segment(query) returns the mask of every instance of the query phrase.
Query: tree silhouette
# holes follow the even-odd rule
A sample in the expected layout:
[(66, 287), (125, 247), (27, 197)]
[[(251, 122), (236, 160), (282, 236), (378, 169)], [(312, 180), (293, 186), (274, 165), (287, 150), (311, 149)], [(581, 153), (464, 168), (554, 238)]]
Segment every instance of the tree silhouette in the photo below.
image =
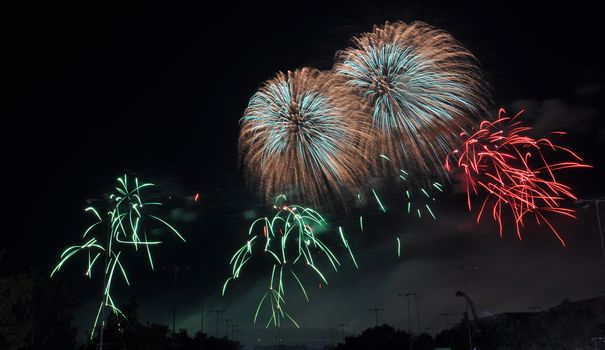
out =
[[(108, 350), (119, 349), (135, 349), (158, 350), (172, 349), (181, 350), (197, 350), (201, 348), (208, 350), (220, 349), (223, 350), (234, 350), (239, 349), (239, 343), (225, 339), (219, 339), (198, 333), (191, 337), (188, 333), (186, 329), (181, 329), (173, 334), (167, 325), (145, 322), (144, 324), (139, 322), (138, 317), (138, 313), (139, 305), (135, 299), (130, 299), (129, 302), (120, 306), (123, 315), (110, 314), (107, 319), (104, 335), (104, 345)], [(81, 350), (95, 350), (99, 344), (98, 336), (95, 335)]]
[(57, 280), (52, 280), (32, 270), (30, 273), (4, 277), (0, 278), (0, 348), (5, 349), (72, 349), (76, 348), (76, 336), (77, 328), (71, 325), (74, 313), (79, 304), (75, 284)]

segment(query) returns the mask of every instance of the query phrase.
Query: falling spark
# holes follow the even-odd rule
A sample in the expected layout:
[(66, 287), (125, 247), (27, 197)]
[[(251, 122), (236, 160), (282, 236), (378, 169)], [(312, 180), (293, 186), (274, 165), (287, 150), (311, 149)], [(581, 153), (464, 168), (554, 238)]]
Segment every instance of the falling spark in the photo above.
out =
[(379, 198), (377, 194), (373, 188), (372, 191), (372, 192), (376, 200), (379, 205), (381, 210), (384, 212), (386, 212), (386, 210)]
[(398, 257), (401, 257), (401, 242), (399, 238), (400, 237), (396, 237), (397, 243), (397, 253)]

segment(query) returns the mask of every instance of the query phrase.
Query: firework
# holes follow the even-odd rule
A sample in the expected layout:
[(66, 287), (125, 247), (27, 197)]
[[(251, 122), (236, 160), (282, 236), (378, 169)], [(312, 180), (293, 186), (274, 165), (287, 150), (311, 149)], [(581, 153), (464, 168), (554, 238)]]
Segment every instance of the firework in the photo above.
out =
[(268, 202), (276, 193), (288, 193), (292, 199), (301, 200), (317, 205), (329, 196), (343, 198), (360, 186), (367, 177), (369, 170), (366, 157), (360, 150), (359, 145), (367, 143), (371, 137), (370, 121), (361, 101), (335, 74), (308, 68), (278, 73), (276, 77), (266, 82), (251, 99), (242, 119), (239, 143), (240, 156), (251, 184), (258, 188)]
[[(406, 210), (407, 214), (411, 214), (422, 218), (423, 213), (427, 216), (429, 216), (436, 220), (436, 217), (431, 207), (436, 201), (437, 194), (443, 192), (443, 188), (442, 184), (436, 181), (428, 182), (425, 186), (424, 181), (414, 181), (413, 176), (407, 171), (403, 169), (399, 169), (399, 173), (397, 178), (395, 187), (397, 188), (395, 193), (399, 192), (401, 198), (406, 204)], [(388, 211), (375, 189), (371, 188), (371, 192), (379, 208), (384, 214)], [(383, 162), (390, 163), (391, 159), (385, 155), (381, 154), (380, 157)], [(362, 204), (362, 196), (358, 195), (358, 201)]]
[(109, 196), (109, 209), (104, 216), (95, 207), (89, 207), (84, 210), (92, 214), (96, 220), (83, 233), (84, 244), (67, 247), (60, 256), (60, 260), (51, 273), (51, 277), (62, 268), (67, 261), (79, 252), (84, 252), (87, 256), (87, 263), (84, 273), (88, 278), (92, 278), (93, 269), (101, 259), (106, 261), (101, 269), (105, 274), (104, 278), (103, 295), (94, 322), (91, 334), (92, 339), (98, 322), (102, 317), (104, 308), (108, 306), (116, 315), (125, 316), (115, 304), (111, 292), (116, 275), (120, 275), (128, 287), (130, 282), (125, 268), (123, 264), (125, 254), (129, 251), (145, 250), (150, 267), (154, 269), (151, 247), (163, 243), (158, 240), (148, 240), (148, 234), (149, 230), (158, 226), (166, 228), (174, 234), (181, 240), (186, 241), (176, 229), (163, 219), (150, 213), (154, 207), (161, 206), (161, 202), (148, 202), (143, 199), (142, 192), (155, 185), (148, 183), (139, 183), (138, 177), (130, 181), (126, 175), (117, 179), (118, 183), (114, 193)]
[[(251, 260), (254, 248), (258, 246), (269, 256), (273, 262), (268, 286), (265, 293), (257, 305), (253, 323), (257, 322), (261, 308), (265, 305), (270, 306), (270, 314), (266, 326), (272, 325), (279, 326), (282, 319), (289, 319), (297, 328), (298, 325), (294, 319), (285, 309), (285, 282), (288, 277), (293, 279), (306, 300), (310, 300), (299, 271), (299, 266), (305, 266), (319, 282), (320, 285), (329, 283), (320, 268), (316, 256), (324, 256), (335, 272), (341, 264), (336, 256), (323, 240), (319, 238), (319, 233), (327, 229), (327, 224), (324, 218), (315, 210), (297, 205), (284, 205), (286, 197), (282, 195), (277, 197), (274, 208), (278, 212), (271, 218), (266, 217), (255, 220), (249, 228), (249, 238), (243, 246), (237, 250), (230, 260), (231, 269), (231, 275), (225, 282), (222, 289), (223, 296), (230, 282), (240, 277), (243, 268)], [(342, 229), (339, 226), (339, 234), (342, 242), (356, 267), (357, 263)]]
[[(531, 128), (523, 125), (517, 119), (522, 112), (512, 117), (507, 117), (504, 109), (500, 109), (498, 117), (495, 121), (483, 121), (476, 132), (470, 135), (462, 134), (465, 140), (460, 150), (454, 150), (455, 165), (463, 171), (466, 188), (468, 209), (472, 211), (471, 196), (485, 195), (477, 215), (478, 223), (486, 208), (491, 208), (492, 217), (499, 225), (500, 236), (502, 236), (503, 224), (503, 209), (508, 208), (513, 216), (518, 238), (522, 239), (521, 230), (527, 217), (533, 217), (538, 224), (545, 223), (565, 247), (565, 242), (548, 219), (550, 213), (574, 218), (574, 210), (562, 206), (564, 199), (576, 199), (570, 187), (557, 181), (555, 173), (561, 170), (572, 168), (586, 168), (590, 166), (583, 163), (582, 159), (569, 149), (557, 145), (546, 138), (535, 139), (527, 135)], [(551, 155), (558, 152), (558, 158), (565, 156), (570, 157), (571, 161), (548, 162), (546, 155)], [(448, 158), (445, 165), (447, 170), (453, 170)], [(566, 134), (563, 132), (555, 132), (551, 134)]]
[(409, 25), (402, 22), (387, 23), (383, 26), (374, 28), (373, 32), (363, 34), (353, 39), (354, 46), (339, 53), (333, 70), (343, 77), (371, 107), (372, 124), (377, 136), (366, 145), (371, 156), (376, 157), (380, 154), (388, 154), (400, 165), (383, 168), (384, 164), (376, 164), (375, 169), (381, 177), (386, 169), (397, 177), (401, 168), (412, 170), (420, 176), (413, 176), (417, 180), (425, 180), (429, 174), (443, 175), (442, 159), (454, 148), (457, 135), (479, 121), (479, 117), (486, 109), (488, 98), (486, 87), (474, 56), (448, 33), (421, 22), (415, 22)]
[(399, 237), (396, 237), (397, 245), (397, 256), (400, 257), (401, 257), (401, 242)]

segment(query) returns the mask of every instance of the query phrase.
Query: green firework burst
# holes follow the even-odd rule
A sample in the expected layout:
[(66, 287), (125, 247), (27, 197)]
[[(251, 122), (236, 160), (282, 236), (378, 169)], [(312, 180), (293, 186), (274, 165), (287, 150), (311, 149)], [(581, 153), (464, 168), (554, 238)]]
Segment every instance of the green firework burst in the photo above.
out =
[[(155, 186), (151, 183), (140, 183), (136, 176), (132, 181), (125, 175), (117, 179), (118, 184), (108, 198), (109, 209), (102, 215), (99, 209), (90, 206), (84, 210), (93, 215), (96, 220), (83, 233), (84, 244), (69, 246), (60, 256), (60, 260), (51, 273), (51, 277), (61, 269), (68, 260), (81, 251), (87, 255), (87, 264), (85, 268), (85, 274), (88, 278), (92, 278), (93, 268), (99, 265), (99, 261), (104, 259), (104, 279), (103, 292), (91, 333), (92, 338), (104, 308), (108, 308), (117, 315), (124, 316), (115, 303), (111, 293), (116, 275), (120, 275), (127, 286), (131, 285), (124, 264), (124, 252), (129, 251), (144, 251), (147, 257), (150, 268), (155, 269), (151, 251), (153, 246), (161, 244), (161, 241), (148, 239), (148, 231), (159, 226), (166, 228), (184, 242), (184, 237), (172, 226), (162, 218), (151, 214), (153, 208), (163, 205), (159, 202), (148, 202), (143, 199), (142, 192), (149, 188)], [(108, 236), (103, 240), (104, 234)]]
[[(295, 319), (285, 310), (286, 298), (285, 280), (293, 280), (305, 299), (309, 302), (309, 296), (300, 274), (301, 266), (306, 267), (321, 285), (329, 283), (319, 266), (317, 256), (325, 257), (332, 269), (337, 272), (341, 264), (337, 257), (324, 241), (319, 237), (319, 233), (327, 230), (327, 223), (323, 216), (313, 209), (297, 205), (285, 205), (286, 197), (282, 195), (276, 199), (274, 206), (276, 213), (271, 217), (258, 218), (250, 226), (248, 233), (249, 238), (244, 245), (237, 250), (230, 260), (231, 275), (223, 285), (222, 292), (223, 296), (230, 282), (240, 277), (244, 267), (251, 260), (257, 246), (261, 252), (268, 255), (272, 263), (271, 272), (267, 289), (257, 305), (254, 317), (255, 324), (264, 305), (269, 307), (270, 311), (266, 327), (271, 325), (280, 326), (283, 319), (287, 319), (297, 327), (299, 326)], [(356, 267), (357, 262), (341, 227), (338, 235)]]

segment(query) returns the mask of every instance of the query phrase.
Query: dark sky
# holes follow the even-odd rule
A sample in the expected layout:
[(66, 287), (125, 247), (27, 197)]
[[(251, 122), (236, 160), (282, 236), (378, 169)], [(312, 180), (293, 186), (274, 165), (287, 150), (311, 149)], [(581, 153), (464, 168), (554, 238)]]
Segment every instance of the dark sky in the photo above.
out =
[[(50, 272), (63, 248), (78, 241), (87, 222), (83, 212), (87, 200), (103, 194), (124, 171), (156, 183), (167, 203), (167, 216), (177, 224), (189, 241), (185, 245), (174, 240), (156, 250), (158, 265), (180, 264), (193, 267), (179, 276), (178, 325), (197, 331), (201, 301), (207, 295), (207, 308), (225, 308), (248, 333), (247, 341), (268, 336), (250, 322), (267, 276), (266, 266), (255, 266), (220, 299), (217, 292), (228, 274), (228, 259), (245, 239), (250, 214), (265, 215), (259, 199), (247, 189), (237, 165), (238, 120), (255, 90), (276, 72), (306, 66), (330, 69), (335, 51), (347, 47), (350, 37), (390, 20), (422, 20), (449, 31), (478, 57), (489, 79), (495, 104), (515, 111), (525, 107), (527, 121), (543, 132), (561, 129), (571, 132), (562, 142), (578, 151), (595, 169), (577, 171), (565, 178), (582, 198), (603, 197), (605, 127), (599, 98), (603, 87), (600, 48), (604, 19), (601, 11), (586, 5), (572, 7), (557, 5), (534, 9), (502, 2), (478, 6), (428, 3), (352, 1), (343, 3), (240, 4), (170, 6), (74, 3), (19, 6), (2, 5), (0, 18), (3, 50), (2, 99), (5, 201), (1, 274), (38, 270)], [(466, 212), (464, 196), (450, 188), (437, 205), (438, 221), (410, 219), (394, 210), (385, 215), (369, 214), (366, 232), (350, 238), (360, 264), (359, 271), (346, 264), (342, 272), (329, 275), (330, 287), (311, 289), (311, 303), (306, 305), (293, 293), (290, 308), (307, 331), (291, 337), (327, 337), (324, 330), (345, 322), (352, 333), (374, 324), (368, 307), (386, 308), (379, 320), (407, 328), (404, 299), (397, 297), (397, 292), (415, 290), (421, 295), (422, 325), (443, 328), (442, 312), (453, 312), (452, 320), (460, 319), (464, 304), (453, 293), (462, 286), (462, 275), (451, 267), (465, 262), (480, 265), (467, 275), (469, 294), (481, 312), (525, 311), (529, 305), (552, 306), (564, 298), (579, 299), (598, 295), (605, 290), (605, 273), (593, 209), (580, 209), (576, 221), (556, 221), (569, 245), (563, 249), (545, 227), (528, 225), (523, 243), (509, 230), (501, 240), (493, 223), (474, 225), (472, 215)], [(121, 286), (114, 292), (124, 300), (134, 295), (141, 304), (141, 318), (166, 323), (170, 322), (171, 275), (162, 271), (151, 272), (136, 260), (131, 268), (132, 288)], [(100, 281), (83, 281), (83, 307), (77, 318), (82, 329), (90, 323)], [(329, 220), (350, 225), (357, 218), (334, 214)], [(59, 278), (80, 278), (78, 268), (64, 270)], [(402, 258), (396, 257), (394, 235), (402, 238)], [(202, 200), (193, 204), (191, 197), (199, 191)]]

